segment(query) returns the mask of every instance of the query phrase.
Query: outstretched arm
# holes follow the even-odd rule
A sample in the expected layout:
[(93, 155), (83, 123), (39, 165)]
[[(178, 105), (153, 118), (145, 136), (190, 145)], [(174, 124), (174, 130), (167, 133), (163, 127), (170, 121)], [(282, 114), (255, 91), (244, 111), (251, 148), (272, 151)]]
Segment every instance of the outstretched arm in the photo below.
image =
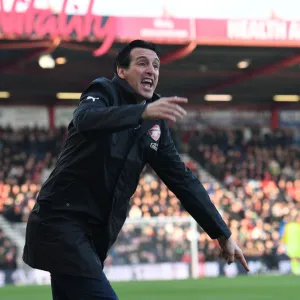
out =
[(144, 119), (169, 119), (173, 121), (184, 116), (185, 112), (179, 105), (187, 102), (187, 99), (178, 97), (172, 97), (162, 98), (150, 104), (139, 104), (115, 106), (114, 105), (116, 99), (113, 99), (114, 94), (106, 82), (106, 79), (101, 78), (94, 81), (82, 95), (78, 108), (74, 111), (73, 120), (74, 125), (77, 131), (82, 133), (95, 130), (105, 130), (105, 132), (115, 132), (130, 128), (134, 128), (139, 126)]
[[(210, 199), (208, 194), (201, 183), (199, 181), (185, 165), (181, 159), (174, 145), (166, 122), (164, 122), (164, 127), (162, 130), (162, 134), (158, 149), (157, 154), (150, 163), (151, 166), (162, 180), (177, 197), (179, 199), (183, 206), (212, 239), (218, 239), (220, 245), (222, 249), (225, 258), (229, 264), (233, 261), (233, 256), (239, 259), (243, 257), (242, 252), (238, 252), (238, 248), (231, 238), (231, 233), (215, 206)], [(243, 264), (246, 270), (248, 267)]]

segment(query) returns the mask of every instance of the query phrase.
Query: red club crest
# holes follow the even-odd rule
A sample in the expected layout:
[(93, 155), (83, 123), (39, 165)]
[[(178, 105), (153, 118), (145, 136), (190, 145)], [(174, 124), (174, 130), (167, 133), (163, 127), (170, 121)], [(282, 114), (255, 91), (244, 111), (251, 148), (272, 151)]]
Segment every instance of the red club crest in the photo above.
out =
[(158, 125), (154, 125), (149, 131), (149, 133), (151, 137), (154, 141), (158, 141), (160, 137), (161, 133), (160, 126)]

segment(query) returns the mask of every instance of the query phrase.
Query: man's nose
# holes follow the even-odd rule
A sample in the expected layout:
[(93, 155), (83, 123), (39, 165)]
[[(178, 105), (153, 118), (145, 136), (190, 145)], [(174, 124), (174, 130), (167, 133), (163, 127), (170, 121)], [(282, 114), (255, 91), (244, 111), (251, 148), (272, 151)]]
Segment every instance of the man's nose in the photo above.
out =
[(155, 71), (153, 66), (151, 65), (149, 65), (146, 71), (147, 75), (154, 75)]

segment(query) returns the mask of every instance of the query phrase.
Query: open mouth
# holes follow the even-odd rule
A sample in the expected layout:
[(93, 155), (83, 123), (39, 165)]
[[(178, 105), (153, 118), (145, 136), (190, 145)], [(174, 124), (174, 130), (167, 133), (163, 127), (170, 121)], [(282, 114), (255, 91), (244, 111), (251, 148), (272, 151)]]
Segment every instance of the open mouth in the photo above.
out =
[(142, 80), (141, 83), (143, 86), (144, 87), (147, 89), (151, 89), (153, 85), (153, 80), (149, 78), (146, 78)]

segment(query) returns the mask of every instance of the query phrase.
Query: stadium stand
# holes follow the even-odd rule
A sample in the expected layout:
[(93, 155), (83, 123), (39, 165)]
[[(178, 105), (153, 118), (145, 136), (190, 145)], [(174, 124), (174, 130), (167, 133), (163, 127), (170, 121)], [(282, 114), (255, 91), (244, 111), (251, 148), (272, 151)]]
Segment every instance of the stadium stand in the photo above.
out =
[(224, 217), (229, 224), (235, 238), (243, 248), (247, 257), (256, 256), (261, 256), (269, 269), (277, 269), (280, 258), (286, 258), (286, 252), (282, 241), (285, 225), (299, 218), (300, 206), (300, 150), (294, 146), (292, 132), (288, 130), (277, 130), (273, 132), (256, 129), (252, 130), (248, 128), (241, 130), (221, 130), (211, 128), (201, 132), (193, 133), (190, 139), (190, 155), (195, 159), (207, 170), (223, 183), (224, 187), (213, 187), (206, 185), (212, 200), (218, 206)]
[[(10, 128), (0, 128), (0, 212), (5, 218), (11, 222), (26, 222), (30, 211), (34, 205), (36, 197), (40, 188), (40, 184), (44, 181), (53, 167), (55, 162), (55, 158), (62, 144), (65, 131), (65, 129), (59, 129), (51, 131), (36, 129), (23, 128), (19, 130), (14, 130)], [(17, 248), (11, 241), (0, 229), (0, 270), (16, 269), (16, 258)]]
[[(294, 148), (292, 138), (287, 131), (263, 134), (259, 132), (235, 131), (223, 131), (210, 129), (190, 136), (190, 155), (218, 179), (223, 184), (207, 182), (203, 183), (210, 196), (230, 226), (234, 237), (244, 249), (246, 256), (252, 258), (261, 257), (268, 269), (277, 269), (279, 260), (287, 257), (281, 241), (285, 224), (299, 215), (300, 208), (299, 187), (300, 178), (299, 151)], [(65, 128), (47, 132), (39, 129), (23, 129), (16, 131), (5, 129), (0, 130), (0, 162), (1, 166), (0, 181), (0, 212), (11, 222), (25, 222), (37, 196), (40, 186), (51, 171), (55, 163), (57, 155), (65, 137)], [(190, 262), (191, 258), (189, 250), (189, 227), (169, 225), (154, 228), (148, 225), (139, 228), (126, 225), (108, 259), (107, 264), (150, 263), (179, 261)], [(142, 175), (136, 192), (132, 198), (132, 206), (129, 214), (129, 218), (143, 218), (188, 215), (172, 192), (162, 183), (154, 172), (146, 168)], [(199, 234), (199, 261), (217, 261), (220, 255), (217, 243), (204, 234)], [(0, 245), (0, 252), (5, 253), (5, 257), (15, 257), (16, 247), (4, 237)], [(192, 172), (197, 173), (197, 165), (191, 160), (188, 165)]]

